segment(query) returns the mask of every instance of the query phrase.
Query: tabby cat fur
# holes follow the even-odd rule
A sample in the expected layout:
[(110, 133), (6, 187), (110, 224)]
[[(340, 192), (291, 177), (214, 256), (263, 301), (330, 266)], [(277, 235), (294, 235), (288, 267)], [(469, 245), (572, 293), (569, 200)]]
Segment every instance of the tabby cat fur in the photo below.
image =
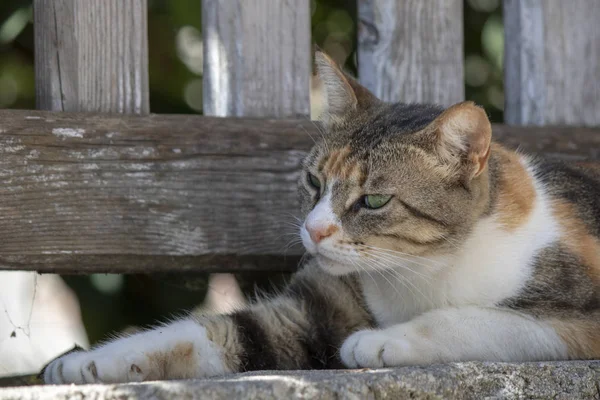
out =
[(44, 372), (46, 383), (115, 382), (206, 377), (252, 370), (313, 369), (404, 366), (471, 360), (507, 361), (556, 360), (600, 358), (600, 177), (587, 169), (519, 154), (491, 141), (491, 125), (483, 109), (468, 101), (446, 109), (433, 105), (384, 103), (340, 70), (324, 53), (316, 52), (316, 67), (324, 91), (323, 135), (305, 159), (299, 185), (304, 219), (299, 233), (310, 258), (281, 293), (225, 315), (193, 315), (156, 328), (114, 340), (88, 351), (71, 353), (51, 362)]

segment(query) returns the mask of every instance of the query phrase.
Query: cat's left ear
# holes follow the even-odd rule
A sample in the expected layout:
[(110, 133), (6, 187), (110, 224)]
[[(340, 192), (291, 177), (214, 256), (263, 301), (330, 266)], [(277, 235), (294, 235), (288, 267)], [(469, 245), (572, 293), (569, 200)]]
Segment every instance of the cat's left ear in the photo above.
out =
[(492, 133), (491, 124), (483, 108), (470, 101), (466, 101), (450, 107), (434, 120), (430, 127), (433, 131), (438, 155), (444, 160), (462, 171), (464, 177), (470, 180), (481, 174), (485, 168), (489, 157)]
[(323, 107), (319, 120), (328, 128), (345, 123), (355, 117), (357, 112), (368, 110), (373, 105), (380, 101), (371, 92), (341, 70), (341, 68), (326, 54), (318, 49), (315, 54), (315, 58), (316, 76), (321, 84), (321, 96)]

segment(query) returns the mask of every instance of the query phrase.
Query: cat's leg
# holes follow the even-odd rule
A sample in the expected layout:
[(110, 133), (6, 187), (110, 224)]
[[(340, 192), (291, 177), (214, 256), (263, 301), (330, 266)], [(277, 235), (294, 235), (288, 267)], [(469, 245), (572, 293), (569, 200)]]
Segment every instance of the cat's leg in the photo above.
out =
[(251, 306), (228, 315), (204, 316), (193, 316), (155, 329), (112, 341), (91, 351), (70, 353), (52, 362), (43, 373), (47, 383), (74, 383), (117, 382), (204, 377), (251, 370), (268, 369), (293, 369), (342, 367), (338, 352), (340, 345), (352, 332), (372, 326), (371, 318), (365, 307), (358, 284), (350, 278), (339, 278), (328, 275), (315, 268), (307, 267), (296, 275), (288, 287), (276, 297), (258, 302)]
[(341, 357), (345, 365), (352, 368), (361, 367), (386, 367), (410, 365), (420, 365), (458, 361), (514, 361), (567, 359), (569, 354), (567, 345), (550, 322), (505, 309), (490, 308), (466, 307), (434, 310), (424, 314), (408, 322), (380, 330), (365, 330), (354, 333), (344, 343), (341, 349)]
[(202, 377), (224, 374), (232, 371), (232, 366), (228, 364), (223, 349), (209, 339), (210, 331), (190, 317), (152, 330), (137, 333), (130, 336), (117, 339), (86, 352), (72, 352), (50, 363), (44, 371), (44, 380), (48, 383), (56, 384), (67, 383), (126, 382), (158, 379)]

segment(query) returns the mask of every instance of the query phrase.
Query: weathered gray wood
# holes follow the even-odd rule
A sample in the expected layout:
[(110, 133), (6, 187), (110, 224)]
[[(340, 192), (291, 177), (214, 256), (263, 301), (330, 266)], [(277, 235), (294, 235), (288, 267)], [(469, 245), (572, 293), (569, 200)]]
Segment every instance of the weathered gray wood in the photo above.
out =
[[(227, 271), (261, 269), (293, 269), (302, 248), (296, 247), (284, 251), (295, 230), (289, 223), (298, 211), (296, 185), (302, 159), (319, 133), (312, 122), (304, 120), (271, 120), (158, 115), (133, 116), (0, 110), (0, 269), (32, 269), (49, 272), (138, 272), (188, 270), (205, 271)], [(574, 160), (589, 159), (600, 160), (600, 130), (588, 128), (522, 128), (495, 125), (494, 135), (509, 146)]]
[[(203, 104), (204, 114), (210, 116), (276, 117), (307, 116), (310, 109), (309, 88), (310, 68), (310, 9), (309, 0), (263, 0), (259, 1), (203, 0), (204, 59), (205, 63), (203, 82)], [(207, 294), (206, 302), (211, 303), (215, 293), (226, 293), (237, 285), (235, 277), (214, 275), (209, 278), (212, 290)], [(222, 301), (212, 307), (229, 312), (235, 302), (232, 297), (231, 301)]]
[(147, 22), (147, 0), (34, 0), (36, 100), (38, 108), (47, 110), (149, 113)]
[(310, 30), (310, 11), (309, 0), (203, 0), (202, 24), (204, 43), (204, 67), (203, 106), (205, 115), (222, 116), (291, 117), (309, 115), (309, 79), (311, 75)]
[[(181, 272), (196, 273), (214, 273), (233, 272), (238, 273), (267, 271), (280, 272), (291, 272), (295, 271), (301, 258), (298, 250), (294, 249), (286, 255), (280, 254), (244, 254), (240, 255), (228, 254), (169, 255), (143, 254), (94, 254), (86, 253), (42, 254), (4, 255), (0, 254), (0, 270), (10, 270), (37, 271), (41, 273), (54, 273), (64, 275), (73, 275), (99, 273), (132, 273), (136, 274), (159, 273), (176, 273)], [(123, 249), (115, 249), (116, 253)], [(98, 243), (102, 240), (99, 236)]]
[[(288, 224), (292, 219), (289, 213), (297, 210), (296, 187), (300, 162), (311, 140), (299, 127), (300, 122), (264, 122), (260, 120), (235, 120), (233, 125), (220, 118), (153, 116), (143, 118), (128, 116), (99, 116), (92, 114), (0, 111), (0, 237), (1, 268), (40, 269), (46, 264), (55, 271), (94, 271), (110, 269), (123, 272), (155, 270), (162, 266), (166, 269), (188, 269), (195, 265), (234, 270), (255, 268), (255, 259), (270, 265), (268, 254), (278, 255), (280, 261), (293, 230)], [(287, 254), (299, 254), (296, 247)]]
[(360, 81), (378, 96), (387, 101), (420, 102), (429, 102), (449, 105), (464, 100), (463, 61), (463, 0), (404, 0), (400, 1), (386, 0), (359, 0), (359, 20), (358, 69)]
[(582, 126), (600, 126), (600, 23), (600, 0), (504, 0), (505, 46), (505, 96), (506, 100), (505, 117), (507, 123), (523, 125), (547, 125), (560, 124)]

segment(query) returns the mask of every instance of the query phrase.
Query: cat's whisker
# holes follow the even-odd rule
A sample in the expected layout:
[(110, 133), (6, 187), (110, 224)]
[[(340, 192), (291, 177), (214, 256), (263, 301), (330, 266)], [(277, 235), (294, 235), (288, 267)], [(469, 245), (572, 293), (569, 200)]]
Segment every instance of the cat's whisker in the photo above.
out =
[(444, 262), (426, 257), (411, 254), (391, 249), (379, 247), (363, 244), (363, 247), (375, 250), (396, 254), (403, 256), (421, 260), (437, 264), (441, 266), (445, 266), (446, 264)]
[(297, 226), (301, 226), (303, 222), (299, 219), (297, 219), (293, 220), (281, 221), (282, 223), (287, 224), (293, 224)]
[(300, 126), (308, 136), (312, 139), (314, 144), (317, 144), (317, 142), (314, 138), (310, 133), (304, 126), (300, 125)]
[[(381, 293), (382, 293), (382, 291), (377, 281), (369, 271), (368, 269), (352, 260), (351, 259), (352, 266), (357, 273), (360, 274), (362, 273), (367, 275), (373, 282), (377, 290)], [(399, 296), (402, 297), (402, 295), (398, 292)]]
[(297, 216), (291, 213), (287, 212), (283, 213), (281, 213), (278, 217), (283, 224), (292, 226), (299, 229), (303, 224), (304, 220)]
[(300, 228), (302, 224), (298, 223), (299, 222), (287, 221), (283, 221), (282, 223), (286, 225), (291, 226), (295, 228)]
[[(426, 300), (433, 306), (436, 306), (432, 299), (425, 294), (422, 290), (409, 279), (398, 271), (394, 269), (390, 269), (388, 265), (383, 263), (379, 261), (374, 261), (375, 269), (385, 279), (385, 274), (387, 273), (391, 274), (393, 278), (404, 286), (415, 296), (417, 295), (415, 293), (407, 284), (413, 288)], [(387, 281), (391, 283), (390, 281), (386, 279)]]
[[(408, 268), (412, 270), (417, 274), (429, 277), (428, 273), (436, 270), (438, 267), (431, 265), (418, 261), (416, 261), (408, 257), (398, 255), (378, 250), (370, 249), (365, 249), (361, 251), (368, 256), (375, 256), (386, 259), (404, 268)], [(427, 273), (414, 271), (410, 266), (424, 267)]]
[(389, 262), (388, 263), (392, 265), (390, 266), (399, 267), (409, 271), (425, 280), (430, 281), (431, 277), (427, 275), (417, 271), (404, 264), (405, 262), (421, 265), (421, 264), (413, 262), (412, 260), (405, 259), (397, 256), (393, 256), (388, 254), (383, 253), (379, 253), (367, 250), (363, 252), (370, 257), (375, 257), (380, 260)]
[(369, 269), (365, 268), (359, 263), (355, 260), (351, 258), (350, 261), (356, 266), (355, 270), (356, 269), (360, 268), (363, 272), (367, 274), (374, 283), (378, 290), (381, 292), (381, 290), (378, 285), (377, 282), (368, 270)]
[(299, 234), (299, 232), (287, 232), (280, 234), (283, 236), (296, 236), (300, 237)]
[(454, 247), (454, 249), (459, 250), (460, 248), (460, 243), (455, 239), (449, 238), (444, 236), (443, 239), (448, 243)]
[(367, 255), (376, 255), (385, 256), (389, 257), (397, 262), (403, 261), (406, 265), (407, 264), (424, 268), (427, 273), (432, 273), (440, 269), (440, 266), (436, 265), (428, 264), (421, 261), (417, 261), (413, 259), (409, 256), (405, 256), (392, 253), (384, 251), (372, 249), (363, 249), (362, 251)]
[(440, 261), (421, 256), (413, 255), (408, 253), (402, 252), (395, 250), (368, 245), (364, 244), (363, 247), (368, 248), (374, 250), (396, 254), (407, 257), (421, 260), (437, 264), (442, 267), (446, 266), (446, 264)]
[(289, 242), (300, 242), (298, 243), (302, 242), (302, 240), (298, 235), (288, 234), (286, 236), (294, 235), (289, 240)]
[[(398, 289), (382, 272), (382, 268), (375, 263), (371, 270), (377, 272), (394, 290), (399, 296), (399, 297), (403, 298), (402, 294), (401, 293)], [(396, 281), (402, 284), (405, 288), (409, 290), (413, 296), (414, 297), (415, 297), (415, 293), (409, 288), (403, 280), (396, 276)], [(371, 262), (374, 263), (373, 259)]]
[[(431, 272), (435, 271), (438, 267), (412, 260), (408, 258), (385, 252), (378, 250), (367, 249), (362, 252), (369, 256), (373, 256), (388, 257), (388, 259), (396, 262), (396, 264), (401, 261), (426, 268), (427, 270)], [(423, 274), (413, 270), (409, 267), (403, 264), (397, 265), (408, 269), (412, 271), (416, 274), (420, 274), (424, 276), (427, 276)]]
[(303, 264), (310, 255), (308, 252), (304, 252), (301, 257), (299, 261), (298, 262), (297, 266), (299, 267), (303, 265)]
[[(392, 267), (399, 267), (412, 273), (421, 278), (428, 286), (431, 282), (429, 277), (410, 268), (403, 263), (412, 261), (393, 255), (382, 253), (377, 254), (372, 252), (366, 251), (365, 253), (377, 258), (370, 263), (375, 266), (377, 270), (381, 269), (387, 273), (394, 275), (397, 281), (402, 284), (415, 295), (415, 294), (407, 285), (408, 282), (423, 298), (433, 305), (436, 305), (431, 298), (426, 295), (407, 277)], [(403, 261), (400, 263), (397, 261)]]
[(297, 244), (303, 243), (302, 242), (302, 240), (297, 238), (292, 238), (291, 240), (286, 243), (285, 250), (287, 250), (291, 247)]
[(317, 130), (321, 136), (322, 139), (326, 149), (327, 153), (330, 153), (330, 149), (326, 139), (326, 134), (321, 128), (315, 121), (310, 121)]
[(291, 249), (293, 247), (297, 245), (302, 243), (302, 239), (300, 238), (292, 238), (285, 246), (283, 252), (284, 250), (284, 253)]
[(428, 296), (416, 285), (409, 279), (408, 279), (403, 275), (399, 273), (399, 271), (392, 269), (388, 269), (390, 270), (385, 270), (385, 272), (392, 274), (398, 278), (403, 280), (412, 286), (423, 298), (429, 302), (431, 306), (435, 307), (435, 303), (430, 296)]
[[(391, 269), (396, 270), (397, 265), (389, 263), (389, 260), (381, 259), (371, 259), (372, 263), (380, 269), (386, 270)], [(421, 276), (417, 274), (413, 277), (406, 274), (403, 274), (398, 271), (398, 274), (402, 275), (405, 279), (409, 280), (416, 279), (421, 279), (423, 283), (427, 285), (431, 285), (431, 281), (425, 276)], [(402, 269), (408, 271), (412, 273), (416, 272), (409, 269), (404, 268)]]

